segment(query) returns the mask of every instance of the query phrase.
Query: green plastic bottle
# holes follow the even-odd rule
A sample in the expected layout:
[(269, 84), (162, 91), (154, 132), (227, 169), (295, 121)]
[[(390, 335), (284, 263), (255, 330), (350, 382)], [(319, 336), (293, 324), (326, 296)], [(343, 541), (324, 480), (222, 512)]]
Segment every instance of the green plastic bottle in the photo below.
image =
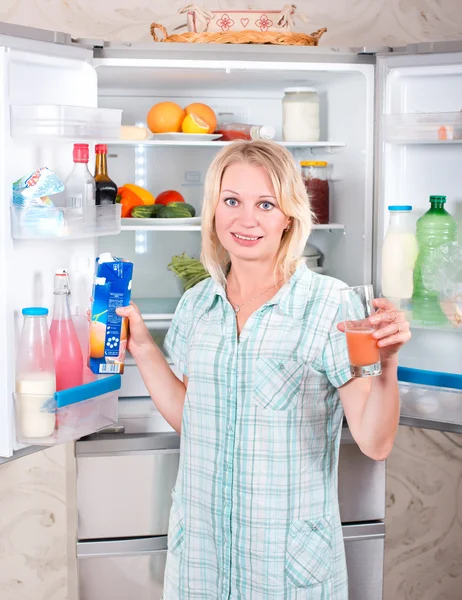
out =
[(446, 196), (430, 196), (431, 208), (421, 217), (417, 221), (416, 234), (419, 250), (413, 273), (413, 320), (425, 325), (442, 325), (448, 322), (440, 307), (438, 299), (438, 291), (426, 288), (423, 283), (422, 272), (427, 266), (431, 266), (433, 270), (438, 268), (438, 262), (441, 256), (439, 249), (442, 244), (455, 241), (457, 237), (457, 221), (445, 210)]

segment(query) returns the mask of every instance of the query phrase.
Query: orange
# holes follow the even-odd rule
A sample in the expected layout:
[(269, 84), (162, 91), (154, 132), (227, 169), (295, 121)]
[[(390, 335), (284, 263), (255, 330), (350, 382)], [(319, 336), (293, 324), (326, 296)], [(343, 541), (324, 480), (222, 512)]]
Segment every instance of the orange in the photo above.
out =
[(181, 128), (185, 115), (185, 113), (179, 105), (173, 102), (161, 102), (153, 106), (148, 113), (147, 118), (147, 124), (150, 130), (154, 133), (158, 133), (181, 132)]
[(182, 125), (182, 132), (190, 134), (207, 134), (209, 131), (209, 125), (202, 119), (193, 113), (188, 113), (185, 118)]
[(185, 113), (188, 114), (193, 113), (209, 125), (209, 129), (208, 133), (211, 134), (215, 131), (217, 124), (217, 119), (215, 114), (212, 108), (205, 104), (201, 103), (195, 103), (188, 105), (185, 109)]
[(90, 342), (89, 341), (90, 349), (90, 358), (103, 358), (104, 356), (105, 343), (106, 333), (106, 326), (104, 323), (96, 321), (92, 321), (90, 325), (90, 330), (89, 334)]

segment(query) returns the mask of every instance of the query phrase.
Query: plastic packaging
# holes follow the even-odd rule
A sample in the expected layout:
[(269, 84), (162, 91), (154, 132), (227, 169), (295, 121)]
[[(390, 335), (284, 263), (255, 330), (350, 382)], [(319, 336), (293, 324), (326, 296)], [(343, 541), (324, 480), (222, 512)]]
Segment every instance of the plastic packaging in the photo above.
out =
[(388, 207), (389, 213), (389, 225), (384, 240), (382, 251), (382, 294), (386, 297), (392, 299), (411, 299), (413, 292), (413, 271), (418, 252), (417, 242), (413, 226), (410, 222), (410, 214), (413, 206), (405, 206), (393, 205)]
[(127, 319), (117, 315), (116, 308), (130, 304), (133, 264), (120, 258), (114, 257), (109, 253), (103, 253), (96, 260), (95, 278), (93, 289), (93, 301), (91, 313), (89, 355), (88, 364), (93, 373), (99, 374), (112, 373), (123, 373), (127, 341), (128, 326)]
[(441, 246), (456, 241), (457, 231), (457, 224), (454, 218), (445, 210), (446, 196), (430, 196), (431, 208), (417, 221), (416, 232), (419, 249), (418, 255), (415, 265), (413, 279), (413, 316), (415, 320), (427, 325), (441, 325), (447, 323), (447, 318), (439, 305), (438, 297), (439, 293), (431, 286), (426, 285), (422, 274), (431, 266), (435, 271), (441, 263)]
[(27, 438), (40, 438), (50, 436), (55, 428), (55, 414), (50, 409), (56, 389), (56, 379), (53, 352), (47, 321), (48, 309), (39, 307), (31, 307), (22, 309), (24, 322), (20, 338), (16, 364), (16, 399), (18, 435)]
[(283, 99), (283, 137), (284, 141), (293, 142), (317, 142), (320, 138), (319, 98), (316, 89), (308, 87), (299, 87), (297, 88), (288, 88), (284, 90), (285, 95)]
[(53, 318), (50, 330), (50, 335), (52, 343), (56, 370), (56, 390), (58, 391), (82, 385), (83, 381), (83, 358), (80, 345), (70, 312), (69, 300), (71, 293), (68, 273), (64, 270), (59, 270), (55, 272)]
[(218, 125), (215, 133), (221, 135), (221, 141), (246, 140), (269, 139), (274, 139), (275, 135), (275, 128), (270, 125), (253, 125), (242, 123), (223, 123)]
[(329, 187), (327, 169), (328, 163), (324, 161), (301, 161), (302, 176), (310, 201), (311, 208), (317, 224), (329, 224)]

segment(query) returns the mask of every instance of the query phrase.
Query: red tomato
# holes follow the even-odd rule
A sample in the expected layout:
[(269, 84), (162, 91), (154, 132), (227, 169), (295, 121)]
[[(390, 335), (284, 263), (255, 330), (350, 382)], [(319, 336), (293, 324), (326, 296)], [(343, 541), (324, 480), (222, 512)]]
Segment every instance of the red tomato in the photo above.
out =
[(184, 198), (179, 192), (172, 190), (168, 190), (163, 192), (156, 196), (155, 204), (162, 204), (166, 205), (172, 202), (185, 202)]

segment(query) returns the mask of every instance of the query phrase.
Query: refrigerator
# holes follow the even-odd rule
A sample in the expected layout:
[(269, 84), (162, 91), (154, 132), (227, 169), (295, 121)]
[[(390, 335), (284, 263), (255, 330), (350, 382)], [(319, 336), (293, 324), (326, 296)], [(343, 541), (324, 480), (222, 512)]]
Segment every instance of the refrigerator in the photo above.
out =
[[(72, 311), (84, 346), (86, 329), (85, 313), (91, 292), (95, 256), (104, 251), (134, 261), (133, 295), (155, 340), (161, 345), (183, 289), (168, 266), (173, 256), (185, 252), (198, 259), (200, 250), (200, 219), (187, 224), (121, 219), (116, 212), (97, 215), (97, 225), (88, 229), (75, 229), (48, 239), (20, 229), (11, 206), (11, 182), (41, 166), (48, 166), (64, 180), (72, 167), (72, 142), (107, 143), (109, 175), (120, 185), (131, 182), (146, 187), (155, 194), (174, 188), (200, 213), (204, 178), (208, 165), (224, 142), (169, 140), (124, 141), (117, 138), (117, 124), (144, 125), (149, 108), (166, 99), (183, 105), (203, 101), (218, 113), (232, 113), (235, 121), (275, 126), (277, 140), (282, 140), (282, 99), (285, 87), (315, 86), (320, 99), (321, 137), (319, 142), (283, 143), (297, 160), (323, 160), (329, 162), (330, 224), (315, 226), (309, 242), (320, 250), (324, 272), (351, 285), (373, 283), (380, 294), (381, 249), (387, 225), (387, 204), (412, 204), (415, 219), (427, 210), (429, 194), (447, 194), (449, 211), (462, 221), (462, 139), (435, 140), (437, 128), (458, 122), (462, 92), (462, 43), (422, 44), (404, 48), (357, 49), (165, 44), (106, 43), (102, 40), (75, 40), (64, 34), (0, 24), (0, 192), (2, 216), (0, 220), (0, 313), (4, 327), (0, 343), (0, 456), (8, 458), (32, 449), (17, 441), (14, 420), (15, 357), (22, 307), (32, 305), (51, 307), (54, 269), (69, 269), (72, 288)], [(150, 455), (171, 484), (177, 449), (176, 437), (151, 403), (134, 361), (128, 356), (124, 375), (93, 398), (93, 432), (112, 423), (112, 434), (99, 434), (77, 443), (76, 458), (80, 475), (87, 464), (92, 481), (103, 481), (97, 460)], [(413, 338), (400, 355), (401, 424), (462, 432), (462, 360), (459, 353), (461, 328), (413, 326)], [(345, 495), (344, 505), (358, 508), (342, 515), (347, 550), (354, 545), (349, 565), (352, 599), (381, 599), (381, 566), (383, 562), (385, 467), (345, 450), (339, 485), (347, 488), (349, 471), (361, 465), (356, 495), (378, 490), (363, 512), (354, 496)], [(157, 595), (165, 555), (166, 497), (158, 497), (158, 508), (163, 518), (146, 526), (114, 532), (100, 529), (76, 532), (80, 564), (105, 555), (140, 556), (139, 567)], [(76, 487), (83, 503), (79, 517), (87, 513), (91, 486), (81, 478)], [(137, 469), (115, 465), (106, 490), (117, 484), (119, 469), (127, 469), (127, 477)], [(93, 600), (91, 593), (81, 580), (81, 599)], [(80, 438), (83, 430), (77, 430), (66, 439)], [(359, 565), (358, 577), (352, 577), (353, 564)], [(105, 590), (101, 576), (94, 589)], [(373, 564), (360, 570), (367, 556)], [(134, 572), (131, 560), (125, 573)], [(156, 478), (148, 460), (145, 467)], [(159, 452), (169, 462), (158, 461)]]

